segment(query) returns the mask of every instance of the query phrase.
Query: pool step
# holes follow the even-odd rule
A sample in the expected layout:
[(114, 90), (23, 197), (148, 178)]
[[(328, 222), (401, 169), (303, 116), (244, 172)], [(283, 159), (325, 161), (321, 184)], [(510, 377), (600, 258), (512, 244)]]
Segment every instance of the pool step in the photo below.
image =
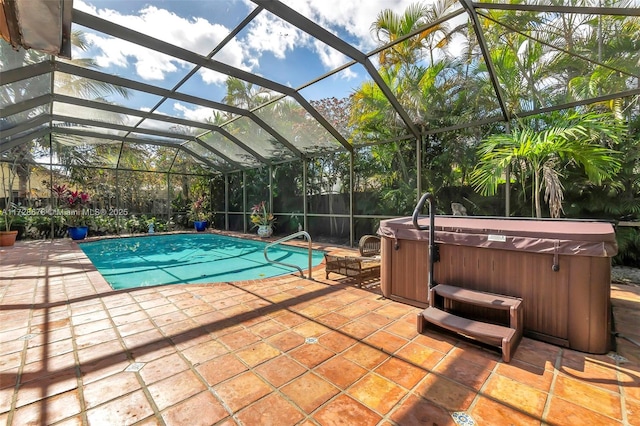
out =
[[(455, 286), (441, 284), (435, 286), (429, 290), (429, 300), (430, 306), (418, 315), (418, 332), (422, 333), (429, 323), (434, 325), (478, 341), (501, 348), (503, 360), (508, 363), (522, 336), (523, 330), (523, 316), (521, 299), (508, 296), (467, 289)], [(500, 325), (462, 317), (446, 311), (444, 307), (446, 300), (451, 300), (461, 303), (487, 308), (509, 311), (509, 326)]]

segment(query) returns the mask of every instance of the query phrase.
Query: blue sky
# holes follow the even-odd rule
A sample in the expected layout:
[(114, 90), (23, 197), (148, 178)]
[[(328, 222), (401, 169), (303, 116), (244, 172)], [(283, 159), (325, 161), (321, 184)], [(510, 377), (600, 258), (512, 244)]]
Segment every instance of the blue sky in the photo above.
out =
[[(114, 0), (104, 1), (74, 0), (75, 8), (206, 56), (222, 39), (257, 6), (249, 0), (169, 0), (162, 1)], [(253, 22), (216, 55), (214, 59), (292, 87), (297, 88), (349, 61), (346, 57), (266, 11), (262, 11)], [(97, 60), (102, 71), (170, 89), (192, 69), (193, 65), (85, 28), (79, 28), (86, 33), (91, 44), (87, 52), (74, 52), (74, 56), (91, 56)], [(387, 7), (401, 14), (412, 0), (286, 0), (297, 11), (365, 52), (370, 51), (376, 46), (369, 29), (377, 14)], [(361, 67), (357, 66), (304, 90), (303, 94), (311, 100), (334, 96), (338, 98), (348, 96), (368, 76)], [(209, 70), (202, 70), (178, 91), (217, 101), (221, 100), (225, 92), (225, 76)], [(211, 110), (170, 100), (160, 111), (200, 121), (211, 114)], [(133, 108), (146, 110), (155, 105), (157, 98), (137, 92), (126, 104)], [(114, 98), (115, 103), (125, 103)]]

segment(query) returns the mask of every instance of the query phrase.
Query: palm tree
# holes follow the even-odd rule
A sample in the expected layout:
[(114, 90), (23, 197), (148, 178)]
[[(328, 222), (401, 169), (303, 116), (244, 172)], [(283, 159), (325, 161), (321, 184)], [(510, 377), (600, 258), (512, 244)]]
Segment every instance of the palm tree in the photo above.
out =
[(523, 176), (531, 175), (536, 217), (542, 217), (540, 194), (543, 186), (545, 190), (545, 199), (548, 203), (552, 217), (559, 217), (562, 210), (563, 191), (561, 170), (571, 166), (579, 166), (593, 183), (599, 185), (603, 180), (612, 176), (622, 166), (617, 152), (599, 143), (603, 139), (616, 142), (623, 128), (621, 124), (609, 115), (592, 113), (581, 114), (574, 113), (564, 117), (558, 117), (541, 131), (523, 122), (517, 122), (510, 134), (494, 134), (485, 139), (478, 149), (480, 161), (472, 175), (472, 185), (484, 195), (494, 195), (506, 169), (511, 166), (519, 169)]
[[(385, 9), (378, 14), (375, 22), (371, 25), (370, 30), (374, 37), (383, 44), (389, 43), (413, 32), (419, 28), (442, 17), (459, 3), (454, 0), (440, 0), (432, 5), (428, 6), (422, 3), (410, 4), (402, 15), (396, 14), (392, 9)], [(435, 49), (444, 47), (450, 41), (452, 36), (457, 29), (451, 30), (446, 22), (440, 24), (421, 31), (415, 36), (396, 44), (390, 49), (383, 50), (379, 55), (380, 64), (385, 67), (397, 65), (413, 65), (422, 56), (424, 48), (428, 48), (431, 63), (433, 63)]]
[[(87, 99), (96, 99), (103, 100), (106, 95), (117, 93), (126, 98), (130, 95), (126, 88), (112, 84), (61, 73), (57, 73), (54, 82), (56, 92), (73, 96), (77, 96)], [(33, 97), (39, 94), (54, 90), (50, 86), (51, 78), (47, 76), (43, 78), (31, 78), (12, 84), (0, 87), (0, 98), (7, 104), (15, 104)], [(32, 152), (33, 146), (45, 142), (40, 138), (11, 149), (7, 156), (18, 163), (17, 171), (19, 184), (19, 195), (24, 196), (34, 163)], [(32, 50), (15, 50), (3, 40), (0, 44), (0, 69), (18, 68), (48, 60), (51, 56)], [(37, 113), (32, 110), (7, 118), (4, 122), (9, 126), (13, 126), (30, 119)], [(71, 42), (76, 48), (85, 51), (88, 47), (85, 35), (80, 31), (73, 31), (71, 35)], [(95, 59), (85, 58), (78, 58), (71, 60), (64, 60), (75, 65), (90, 68), (98, 68)], [(96, 111), (95, 115), (105, 121), (119, 122), (123, 120), (121, 115), (105, 111)], [(87, 163), (88, 156), (84, 153), (73, 152), (67, 149), (66, 152), (59, 152), (61, 156), (73, 156), (83, 164)]]

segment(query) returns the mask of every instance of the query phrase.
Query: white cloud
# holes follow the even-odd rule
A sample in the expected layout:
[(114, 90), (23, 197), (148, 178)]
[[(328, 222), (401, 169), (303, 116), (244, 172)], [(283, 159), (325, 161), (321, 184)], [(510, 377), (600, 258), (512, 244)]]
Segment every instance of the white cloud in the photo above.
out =
[(262, 12), (251, 22), (246, 40), (249, 48), (256, 52), (261, 53), (266, 51), (270, 52), (277, 58), (284, 59), (286, 55), (286, 51), (291, 50), (307, 43), (309, 36), (299, 30), (293, 26), (268, 12)]
[[(74, 7), (115, 23), (177, 46), (190, 50), (206, 56), (221, 41), (228, 35), (229, 29), (219, 24), (213, 24), (202, 18), (185, 19), (167, 10), (148, 5), (134, 14), (123, 14), (111, 9), (99, 9), (80, 0), (76, 0)], [(129, 61), (135, 64), (137, 75), (144, 80), (159, 80), (165, 78), (166, 74), (174, 72), (189, 65), (178, 59), (117, 39), (94, 35), (89, 39), (102, 53), (96, 55), (99, 65), (125, 67)], [(225, 54), (225, 62), (239, 68), (249, 69), (249, 66), (244, 64), (245, 50), (233, 40)], [(220, 78), (209, 75), (209, 82), (221, 82)]]
[[(379, 12), (385, 9), (391, 9), (400, 15), (411, 4), (417, 0), (327, 0), (320, 1), (314, 0), (281, 0), (286, 4), (308, 18), (326, 28), (330, 28), (335, 31), (346, 32), (358, 40), (357, 46), (366, 52), (375, 48), (376, 44), (371, 36), (370, 27), (375, 20)], [(426, 0), (425, 3), (431, 3), (436, 0)]]
[(180, 112), (184, 118), (195, 121), (202, 122), (206, 122), (206, 120), (212, 118), (214, 113), (214, 109), (203, 107), (198, 107), (190, 108), (176, 101), (173, 105), (173, 109)]

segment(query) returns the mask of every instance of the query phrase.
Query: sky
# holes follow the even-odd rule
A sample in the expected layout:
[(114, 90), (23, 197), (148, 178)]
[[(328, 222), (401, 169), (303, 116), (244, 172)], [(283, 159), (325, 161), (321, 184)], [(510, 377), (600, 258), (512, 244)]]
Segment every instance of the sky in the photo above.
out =
[[(257, 6), (249, 0), (114, 0), (104, 1), (74, 0), (74, 8), (203, 55), (207, 55)], [(229, 43), (212, 58), (242, 70), (254, 73), (296, 89), (351, 60), (267, 11), (263, 11)], [(73, 51), (73, 57), (93, 57), (104, 72), (171, 89), (193, 68), (191, 64), (76, 25), (73, 29), (80, 29), (85, 33), (90, 44), (88, 51)], [(374, 49), (377, 45), (370, 32), (370, 27), (379, 12), (387, 8), (401, 14), (414, 0), (285, 0), (287, 4), (303, 15), (366, 53)], [(312, 100), (334, 96), (340, 98), (347, 96), (365, 80), (370, 79), (363, 67), (357, 65), (301, 91), (306, 98)], [(226, 76), (211, 70), (202, 69), (178, 91), (220, 102), (225, 94)], [(211, 116), (211, 109), (176, 101), (168, 101), (157, 112), (198, 120)], [(148, 111), (160, 99), (150, 95), (134, 92), (132, 98), (126, 101), (127, 106)], [(124, 103), (118, 99), (112, 99), (117, 103)]]

